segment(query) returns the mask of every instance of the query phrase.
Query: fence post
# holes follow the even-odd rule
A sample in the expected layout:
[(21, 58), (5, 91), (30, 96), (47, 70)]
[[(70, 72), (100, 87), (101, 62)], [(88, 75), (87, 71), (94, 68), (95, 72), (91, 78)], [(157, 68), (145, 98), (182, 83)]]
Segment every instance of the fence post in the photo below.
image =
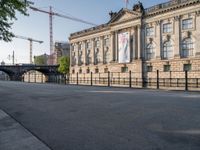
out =
[(64, 81), (65, 86), (66, 84), (66, 74), (63, 75)]
[(36, 71), (34, 71), (34, 81), (36, 84)]
[(131, 89), (132, 85), (132, 75), (131, 77), (132, 73), (133, 72), (129, 71), (129, 86)]
[(110, 87), (110, 71), (108, 71), (108, 87)]
[(28, 83), (30, 83), (30, 72), (28, 72)]
[(188, 91), (188, 71), (186, 69), (185, 74), (185, 91)]
[(78, 71), (77, 74), (77, 86), (79, 84), (78, 77)]
[(91, 86), (93, 86), (93, 73), (91, 71)]
[(157, 70), (157, 89), (159, 89), (159, 70)]

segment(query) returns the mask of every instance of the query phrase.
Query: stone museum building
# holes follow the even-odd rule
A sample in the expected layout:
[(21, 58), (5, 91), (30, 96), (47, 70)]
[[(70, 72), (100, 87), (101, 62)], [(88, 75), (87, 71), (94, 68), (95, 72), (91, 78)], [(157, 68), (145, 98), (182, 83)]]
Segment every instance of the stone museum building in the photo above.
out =
[(150, 77), (155, 77), (155, 73), (158, 69), (161, 73), (160, 76), (166, 77), (170, 76), (168, 72), (178, 72), (171, 75), (173, 77), (184, 76), (184, 71), (195, 71), (189, 75), (195, 78), (199, 77), (200, 63), (200, 0), (171, 0), (171, 1), (153, 6), (149, 8), (144, 8), (142, 3), (135, 4), (132, 9), (123, 8), (118, 12), (109, 12), (110, 19), (107, 23), (91, 28), (71, 34), (69, 39), (70, 41), (70, 56), (71, 60), (70, 74), (75, 77), (77, 72), (80, 75), (89, 76), (91, 72), (95, 73), (118, 72), (122, 73), (132, 71), (135, 77), (144, 79)]

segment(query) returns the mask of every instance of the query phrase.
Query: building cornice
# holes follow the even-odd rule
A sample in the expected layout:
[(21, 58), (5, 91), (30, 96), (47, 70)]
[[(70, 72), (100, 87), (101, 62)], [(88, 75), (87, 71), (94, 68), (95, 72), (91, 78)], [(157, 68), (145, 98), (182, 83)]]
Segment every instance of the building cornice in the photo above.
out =
[(194, 5), (200, 3), (200, 0), (174, 0), (172, 1), (171, 1), (157, 5), (154, 6), (146, 9), (145, 10), (144, 18), (156, 16), (164, 13), (179, 9), (183, 9), (182, 8)]
[(171, 1), (153, 6), (154, 7), (146, 8), (144, 11), (144, 16), (137, 14), (138, 16), (133, 17), (120, 21), (112, 21), (115, 20), (121, 13), (122, 15), (123, 11), (128, 12), (135, 14), (135, 12), (131, 10), (123, 9), (121, 9), (115, 17), (111, 19), (108, 23), (104, 24), (94, 27), (78, 32), (70, 34), (69, 40), (71, 40), (82, 37), (98, 33), (110, 30), (111, 27), (114, 26), (136, 20), (141, 20), (144, 18), (146, 18), (156, 16), (161, 14), (179, 9), (190, 6), (195, 5), (200, 3), (200, 0), (173, 0)]
[(111, 28), (107, 25), (109, 24), (102, 24), (102, 25), (95, 27), (90, 28), (79, 32), (73, 33), (71, 34), (69, 40), (76, 39), (74, 38), (79, 38), (85, 36), (86, 36), (97, 33), (106, 31), (110, 29)]

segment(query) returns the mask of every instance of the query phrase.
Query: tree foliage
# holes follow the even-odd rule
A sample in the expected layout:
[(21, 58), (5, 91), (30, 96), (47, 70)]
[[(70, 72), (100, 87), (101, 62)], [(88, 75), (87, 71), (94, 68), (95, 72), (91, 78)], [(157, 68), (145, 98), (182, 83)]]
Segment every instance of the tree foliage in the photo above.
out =
[(29, 6), (29, 2), (25, 0), (0, 0), (0, 40), (7, 41), (5, 42), (11, 41), (12, 37), (14, 37), (14, 34), (10, 31), (11, 27), (13, 24), (13, 20), (17, 20), (16, 16), (16, 12), (18, 12), (24, 15), (28, 15), (27, 12), (27, 7)]
[(59, 60), (59, 66), (58, 71), (63, 74), (65, 74), (69, 73), (70, 62), (70, 58), (67, 56), (62, 56)]
[(47, 64), (47, 60), (48, 58), (46, 54), (39, 56), (34, 56), (34, 63), (37, 65), (46, 65)]

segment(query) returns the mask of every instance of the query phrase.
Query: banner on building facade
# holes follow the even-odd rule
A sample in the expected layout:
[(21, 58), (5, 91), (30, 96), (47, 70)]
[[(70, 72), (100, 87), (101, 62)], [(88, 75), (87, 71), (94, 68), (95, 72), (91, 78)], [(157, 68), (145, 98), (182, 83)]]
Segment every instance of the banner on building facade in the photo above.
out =
[(119, 58), (118, 56), (119, 60), (119, 63), (129, 63), (130, 61), (130, 47), (129, 42), (130, 44), (130, 39), (129, 32), (126, 32), (118, 34), (118, 52), (119, 56), (118, 54)]

